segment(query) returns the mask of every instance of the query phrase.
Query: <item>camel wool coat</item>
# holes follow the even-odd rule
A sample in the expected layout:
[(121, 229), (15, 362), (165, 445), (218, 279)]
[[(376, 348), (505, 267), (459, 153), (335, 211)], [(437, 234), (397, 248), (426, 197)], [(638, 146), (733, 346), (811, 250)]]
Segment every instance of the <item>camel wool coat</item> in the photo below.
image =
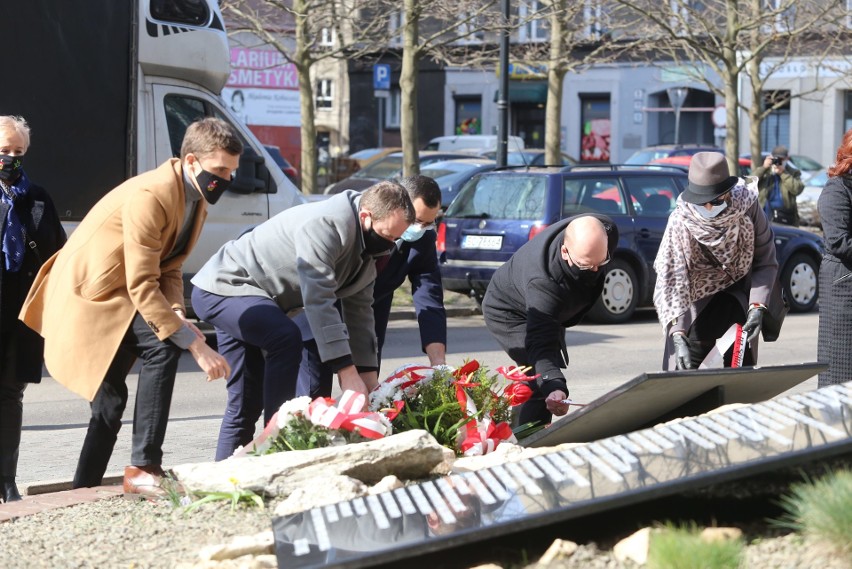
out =
[(153, 170), (130, 179), (111, 191), (95, 204), (72, 234), (63, 249), (46, 261), (39, 272), (20, 313), (20, 319), (45, 338), (45, 364), (51, 375), (65, 387), (91, 401), (94, 397), (135, 315), (138, 311), (160, 340), (165, 340), (185, 325), (173, 309), (185, 307), (181, 266), (198, 239), (206, 214), (207, 201), (199, 200), (197, 214), (185, 249), (169, 258), (183, 223), (186, 205), (181, 161), (173, 158)]

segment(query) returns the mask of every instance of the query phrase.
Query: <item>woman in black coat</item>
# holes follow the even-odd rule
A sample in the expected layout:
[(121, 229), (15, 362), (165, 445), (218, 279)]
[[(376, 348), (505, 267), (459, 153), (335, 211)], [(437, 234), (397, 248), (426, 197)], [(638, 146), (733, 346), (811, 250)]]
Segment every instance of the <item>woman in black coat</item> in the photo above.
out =
[(0, 116), (0, 245), (0, 367), (0, 498), (4, 503), (22, 499), (15, 482), (22, 424), (22, 401), (26, 384), (40, 382), (43, 362), (43, 340), (39, 335), (28, 328), (18, 318), (18, 314), (41, 264), (64, 244), (66, 237), (53, 203), (44, 189), (31, 183), (22, 167), (23, 157), (29, 146), (30, 130), (26, 122), (20, 117)]
[(830, 368), (819, 376), (819, 386), (841, 383), (852, 380), (852, 307), (852, 128), (844, 134), (833, 166), (828, 169), (829, 178), (818, 200), (818, 207), (824, 235), (825, 249), (820, 269), (819, 282), (820, 301), (818, 343), (818, 360), (829, 364)]

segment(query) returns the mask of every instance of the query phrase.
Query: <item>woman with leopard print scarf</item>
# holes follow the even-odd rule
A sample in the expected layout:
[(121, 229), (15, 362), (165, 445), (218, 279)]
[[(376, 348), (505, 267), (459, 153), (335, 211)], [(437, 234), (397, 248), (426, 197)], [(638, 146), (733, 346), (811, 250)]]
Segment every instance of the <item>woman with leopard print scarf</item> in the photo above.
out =
[(772, 232), (766, 216), (758, 202), (757, 179), (741, 179), (730, 175), (724, 155), (716, 152), (699, 152), (691, 159), (687, 189), (679, 196), (676, 207), (670, 216), (654, 266), (657, 276), (653, 300), (666, 337), (663, 370), (697, 368), (727, 329), (735, 323), (741, 324), (748, 335), (748, 345), (742, 365), (754, 365), (757, 360), (757, 347), (762, 318), (778, 269)]

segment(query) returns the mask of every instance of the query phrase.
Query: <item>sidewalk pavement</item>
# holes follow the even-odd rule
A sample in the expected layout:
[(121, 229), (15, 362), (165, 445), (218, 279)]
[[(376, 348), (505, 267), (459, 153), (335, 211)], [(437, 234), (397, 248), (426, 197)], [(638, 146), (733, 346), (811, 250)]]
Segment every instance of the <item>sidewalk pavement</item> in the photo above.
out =
[(123, 490), (120, 479), (118, 485), (107, 485), (91, 488), (84, 488), (72, 490), (57, 491), (31, 496), (25, 496), (23, 500), (4, 504), (0, 504), (0, 523), (7, 522), (26, 516), (50, 510), (112, 498), (122, 495)]

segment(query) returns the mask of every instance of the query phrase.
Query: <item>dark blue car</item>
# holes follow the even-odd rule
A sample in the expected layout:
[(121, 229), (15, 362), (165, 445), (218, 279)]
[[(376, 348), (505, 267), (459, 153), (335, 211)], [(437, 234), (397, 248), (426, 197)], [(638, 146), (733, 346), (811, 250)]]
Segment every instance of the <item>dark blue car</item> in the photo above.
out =
[[(639, 306), (650, 306), (655, 279), (653, 264), (670, 214), (687, 182), (686, 172), (682, 168), (661, 166), (581, 165), (567, 168), (533, 168), (500, 170), (482, 174), (469, 182), (450, 205), (439, 228), (438, 246), (442, 261), (441, 272), (445, 289), (471, 295), (480, 300), (495, 270), (526, 242), (555, 221), (580, 213), (596, 211), (609, 215), (618, 224), (620, 239), (611, 263), (606, 265), (604, 292), (588, 316), (597, 322), (614, 323), (627, 321)], [(820, 237), (808, 231), (773, 224), (781, 280), (794, 312), (810, 311), (818, 301), (817, 276), (823, 245)]]

